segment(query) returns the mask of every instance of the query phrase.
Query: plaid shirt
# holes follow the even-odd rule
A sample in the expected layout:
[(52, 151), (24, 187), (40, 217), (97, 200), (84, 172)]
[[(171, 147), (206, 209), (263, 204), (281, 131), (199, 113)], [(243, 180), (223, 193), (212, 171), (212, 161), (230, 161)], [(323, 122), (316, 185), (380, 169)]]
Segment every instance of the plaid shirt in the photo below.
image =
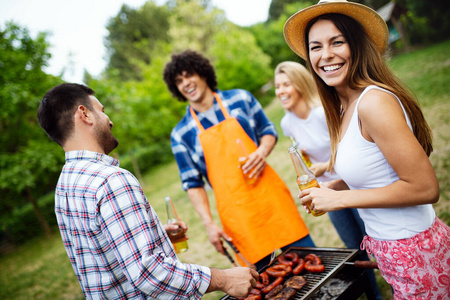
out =
[(210, 272), (209, 268), (191, 264), (183, 264), (177, 258), (170, 241), (158, 217), (146, 198), (137, 179), (129, 172), (119, 167), (119, 161), (107, 155), (88, 151), (72, 151), (66, 153), (66, 161), (59, 179), (55, 196), (55, 211), (63, 242), (86, 299), (200, 299), (210, 284)]
[[(171, 136), (171, 141), (172, 151), (175, 157), (179, 170), (183, 189), (186, 190), (192, 188), (204, 186), (203, 176), (207, 179), (207, 171), (202, 147), (198, 136), (200, 132), (196, 124), (189, 111), (189, 106), (187, 106), (185, 115), (172, 131)], [(269, 135), (278, 136), (274, 125), (266, 116), (260, 104), (252, 94), (245, 90), (239, 89), (225, 91), (216, 91), (222, 101), (224, 106), (228, 111), (231, 117), (235, 117), (251, 139), (258, 145), (262, 136)], [(203, 113), (199, 113), (195, 111), (202, 125), (206, 129), (214, 125)], [(214, 100), (213, 108), (217, 117), (219, 122), (223, 121), (225, 118), (221, 111), (219, 104)]]

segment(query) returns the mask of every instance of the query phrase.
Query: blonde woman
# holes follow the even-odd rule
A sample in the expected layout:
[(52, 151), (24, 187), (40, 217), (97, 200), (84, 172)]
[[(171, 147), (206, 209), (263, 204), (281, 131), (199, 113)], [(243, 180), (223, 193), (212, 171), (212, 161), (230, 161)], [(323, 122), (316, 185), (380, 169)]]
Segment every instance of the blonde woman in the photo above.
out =
[[(338, 176), (334, 173), (326, 171), (331, 152), (329, 135), (324, 110), (320, 102), (320, 97), (313, 79), (309, 71), (301, 64), (294, 62), (287, 61), (279, 64), (275, 70), (275, 93), (286, 113), (281, 122), (282, 131), (285, 136), (293, 137), (298, 144), (301, 150), (308, 155), (313, 164), (310, 168), (315, 174), (319, 181), (324, 182), (338, 179)], [(345, 209), (329, 212), (328, 215), (330, 219), (341, 239), (348, 248), (359, 249), (361, 243), (365, 235), (364, 224), (359, 215), (357, 209), (351, 208), (345, 208)], [(367, 274), (369, 278), (375, 299), (381, 299), (381, 294), (378, 288), (373, 270), (367, 270)], [(367, 253), (361, 250), (360, 255), (361, 260), (369, 260)]]
[(439, 200), (439, 188), (437, 179), (428, 157), (432, 150), (431, 132), (413, 95), (388, 68), (382, 56), (387, 48), (389, 34), (386, 23), (376, 12), (366, 6), (351, 2), (333, 0), (311, 6), (298, 12), (289, 18), (284, 27), (285, 38), (292, 50), (306, 60), (318, 87), (330, 131), (331, 149), (330, 167), (343, 179), (330, 188), (314, 188), (303, 191), (300, 196), (302, 204), (312, 200), (311, 208), (320, 211), (333, 211), (345, 208), (356, 208), (364, 222), (367, 234), (362, 245), (376, 258), (381, 274), (393, 288), (395, 299), (449, 299), (450, 241), (450, 228), (437, 217), (432, 205)]

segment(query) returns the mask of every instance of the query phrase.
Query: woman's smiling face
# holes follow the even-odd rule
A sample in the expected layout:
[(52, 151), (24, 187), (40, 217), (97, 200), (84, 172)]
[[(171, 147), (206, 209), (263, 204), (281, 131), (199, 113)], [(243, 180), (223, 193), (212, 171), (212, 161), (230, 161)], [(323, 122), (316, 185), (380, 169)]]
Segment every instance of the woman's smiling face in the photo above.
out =
[(348, 74), (351, 62), (351, 54), (349, 45), (341, 32), (337, 28), (332, 21), (323, 19), (321, 19), (312, 25), (308, 35), (309, 44), (308, 45), (310, 60), (312, 66), (315, 72), (328, 86), (332, 86), (338, 88), (347, 85), (347, 74)]
[(300, 101), (302, 97), (298, 90), (294, 86), (292, 82), (289, 78), (285, 73), (280, 73), (275, 75), (275, 92), (277, 97), (281, 102), (283, 108), (287, 110), (292, 110), (295, 105)]

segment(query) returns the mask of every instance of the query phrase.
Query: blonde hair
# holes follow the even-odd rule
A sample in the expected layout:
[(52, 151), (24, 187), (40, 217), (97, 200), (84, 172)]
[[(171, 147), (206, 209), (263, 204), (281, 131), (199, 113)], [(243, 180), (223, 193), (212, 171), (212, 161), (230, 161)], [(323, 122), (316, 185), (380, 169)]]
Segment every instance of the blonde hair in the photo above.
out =
[[(375, 85), (388, 90), (397, 96), (402, 104), (410, 120), (415, 137), (421, 145), (428, 157), (433, 150), (432, 143), (432, 132), (426, 121), (413, 93), (394, 75), (387, 65), (382, 55), (373, 42), (364, 31), (359, 23), (353, 19), (347, 16), (339, 14), (326, 14), (312, 20), (306, 28), (305, 35), (305, 45), (308, 45), (308, 35), (310, 27), (319, 19), (324, 19), (332, 21), (348, 42), (351, 52), (351, 66), (347, 78), (349, 87), (353, 89), (363, 89), (370, 85)], [(338, 144), (340, 139), (341, 115), (341, 106), (339, 98), (334, 87), (329, 86), (313, 71), (314, 79), (318, 87), (323, 107), (325, 112), (330, 136), (331, 148), (331, 153), (329, 169), (333, 168), (335, 162)], [(309, 56), (309, 50), (306, 48), (308, 68), (313, 70)]]
[(319, 106), (321, 105), (320, 98), (316, 85), (310, 73), (304, 66), (299, 63), (294, 62), (290, 61), (286, 61), (277, 65), (274, 72), (274, 75), (280, 74), (284, 74), (288, 77), (292, 84), (295, 88), (303, 97), (310, 108)]

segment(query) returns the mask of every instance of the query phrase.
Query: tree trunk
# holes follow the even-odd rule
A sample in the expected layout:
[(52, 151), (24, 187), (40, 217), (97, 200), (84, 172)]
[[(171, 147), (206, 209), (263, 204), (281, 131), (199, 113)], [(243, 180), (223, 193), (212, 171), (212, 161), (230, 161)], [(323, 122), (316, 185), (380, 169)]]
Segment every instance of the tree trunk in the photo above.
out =
[(132, 165), (134, 170), (134, 174), (135, 174), (142, 188), (144, 188), (143, 178), (142, 177), (138, 163), (133, 153), (131, 151), (130, 156)]
[(407, 36), (406, 35), (406, 30), (404, 30), (404, 26), (402, 25), (401, 21), (394, 17), (392, 17), (391, 20), (394, 26), (399, 33), (401, 39), (404, 45), (405, 49), (406, 52), (410, 52), (410, 47)]
[(34, 197), (29, 189), (28, 188), (26, 192), (27, 196), (27, 200), (32, 204), (35, 215), (42, 229), (47, 237), (51, 236), (51, 231), (50, 227), (45, 219), (42, 214), (40, 209), (37, 204), (37, 199)]

